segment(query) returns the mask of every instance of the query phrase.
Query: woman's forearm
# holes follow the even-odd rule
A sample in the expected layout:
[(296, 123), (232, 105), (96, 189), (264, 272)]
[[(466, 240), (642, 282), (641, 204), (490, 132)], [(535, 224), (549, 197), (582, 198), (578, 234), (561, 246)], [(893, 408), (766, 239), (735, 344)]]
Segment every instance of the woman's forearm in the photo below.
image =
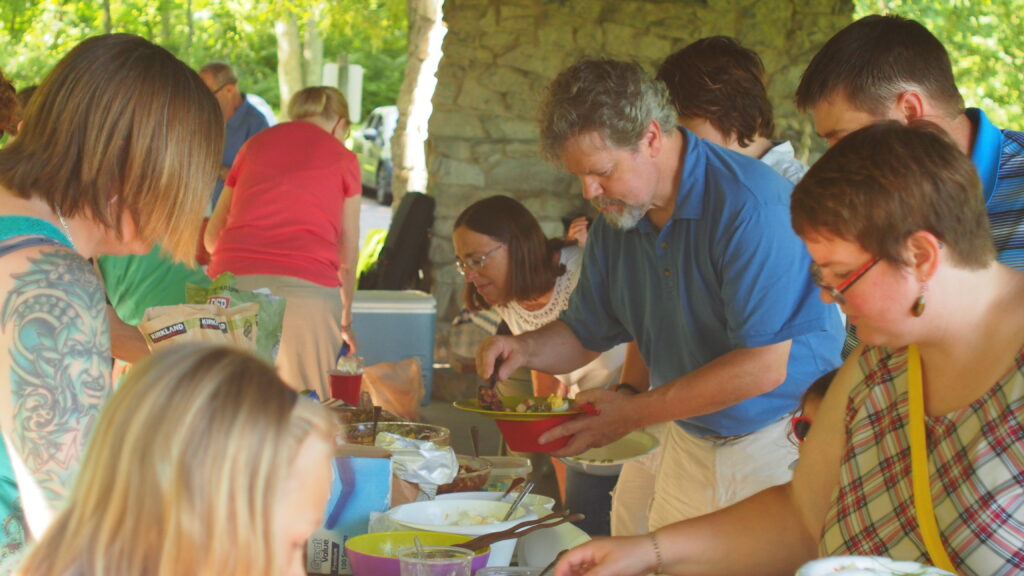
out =
[(663, 527), (656, 532), (662, 559), (663, 570), (667, 573), (699, 576), (749, 574), (791, 576), (802, 564), (816, 557), (816, 544), (799, 516), (789, 484), (770, 488), (732, 506), (705, 516)]

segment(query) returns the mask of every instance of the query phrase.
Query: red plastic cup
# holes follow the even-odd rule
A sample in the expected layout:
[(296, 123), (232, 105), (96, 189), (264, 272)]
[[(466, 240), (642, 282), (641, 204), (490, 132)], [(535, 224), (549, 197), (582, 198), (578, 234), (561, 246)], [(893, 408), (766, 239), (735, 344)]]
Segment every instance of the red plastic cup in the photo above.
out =
[(566, 436), (546, 444), (540, 444), (537, 439), (545, 432), (575, 417), (575, 413), (555, 416), (534, 420), (508, 420), (496, 419), (496, 423), (504, 438), (510, 450), (518, 452), (528, 452), (545, 453), (561, 449), (570, 442), (571, 436)]
[(347, 374), (334, 370), (329, 371), (330, 393), (332, 399), (339, 399), (348, 404), (354, 406), (359, 406), (361, 391), (361, 384), (362, 374)]

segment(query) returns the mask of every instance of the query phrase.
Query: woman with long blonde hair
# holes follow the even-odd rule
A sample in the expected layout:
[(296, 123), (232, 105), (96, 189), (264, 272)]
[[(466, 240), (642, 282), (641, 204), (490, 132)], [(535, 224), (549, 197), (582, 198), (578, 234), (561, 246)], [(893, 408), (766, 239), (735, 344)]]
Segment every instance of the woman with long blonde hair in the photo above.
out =
[(320, 525), (330, 488), (334, 424), (326, 409), (294, 392), (281, 381), (272, 367), (246, 352), (224, 346), (182, 345), (159, 352), (134, 367), (102, 412), (67, 505), (18, 571), (24, 576), (112, 575), (304, 575), (303, 556), (307, 536)]

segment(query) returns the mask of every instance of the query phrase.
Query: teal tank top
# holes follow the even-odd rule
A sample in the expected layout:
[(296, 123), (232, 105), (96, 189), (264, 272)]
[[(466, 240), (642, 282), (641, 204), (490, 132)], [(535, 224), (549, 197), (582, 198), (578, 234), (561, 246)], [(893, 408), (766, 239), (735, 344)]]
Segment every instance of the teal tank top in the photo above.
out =
[[(7, 558), (16, 554), (25, 547), (27, 530), (19, 492), (15, 476), (5, 443), (0, 440), (0, 562)], [(64, 234), (49, 222), (36, 218), (20, 216), (0, 216), (0, 258), (7, 254), (29, 247), (41, 245), (61, 246), (71, 248), (70, 242)], [(20, 239), (12, 242), (7, 241), (16, 238)]]

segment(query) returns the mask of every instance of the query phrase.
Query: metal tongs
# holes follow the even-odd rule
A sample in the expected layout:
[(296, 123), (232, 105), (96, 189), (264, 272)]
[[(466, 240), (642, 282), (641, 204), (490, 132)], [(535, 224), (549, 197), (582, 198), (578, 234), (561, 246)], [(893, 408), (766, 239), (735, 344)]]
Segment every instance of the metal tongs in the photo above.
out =
[(458, 545), (458, 547), (476, 551), (503, 540), (519, 538), (534, 531), (553, 527), (568, 522), (579, 522), (586, 517), (581, 513), (571, 513), (568, 509), (559, 512), (555, 512), (541, 518), (523, 522), (505, 530), (483, 535)]

